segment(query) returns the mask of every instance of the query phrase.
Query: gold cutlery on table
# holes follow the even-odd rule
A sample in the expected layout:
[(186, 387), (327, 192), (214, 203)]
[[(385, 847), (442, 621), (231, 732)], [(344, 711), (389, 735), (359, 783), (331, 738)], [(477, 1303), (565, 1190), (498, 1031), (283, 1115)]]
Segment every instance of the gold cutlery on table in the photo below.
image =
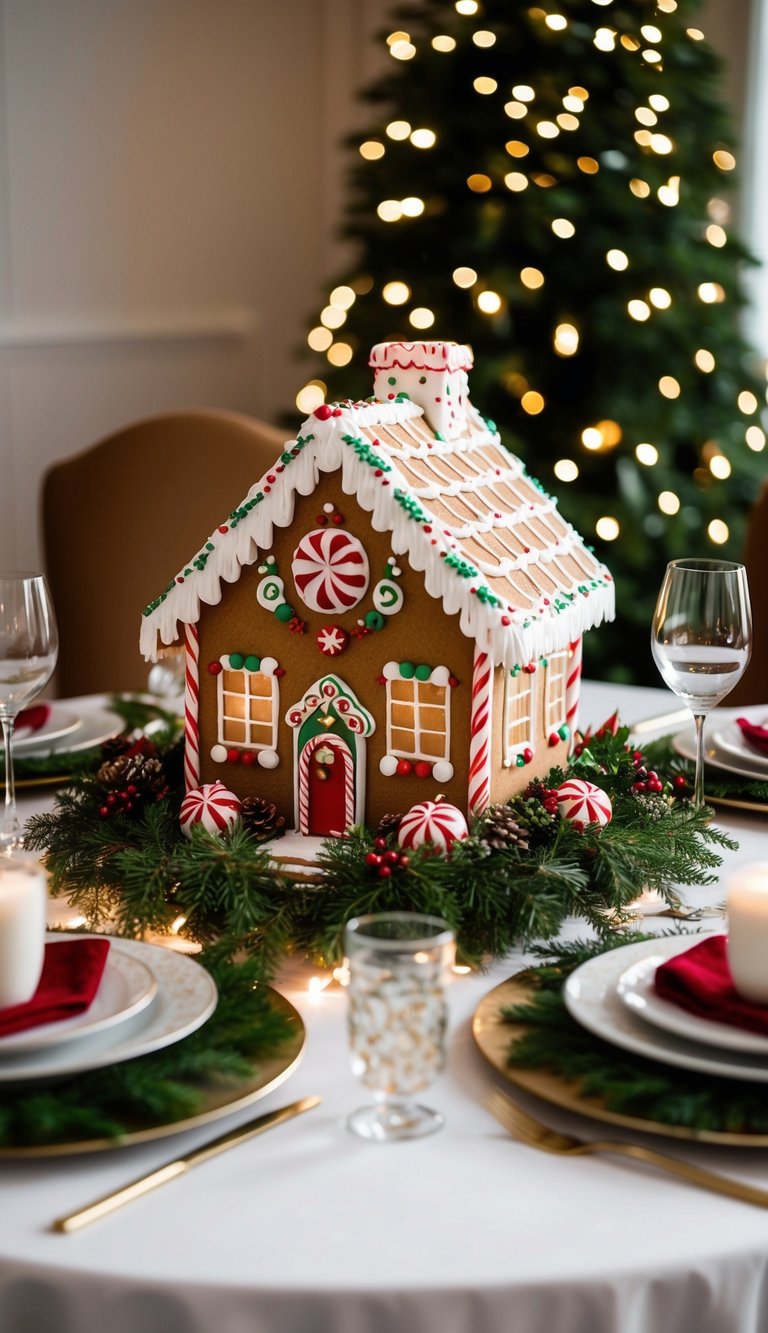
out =
[(52, 1230), (65, 1233), (72, 1232), (112, 1212), (131, 1200), (141, 1197), (158, 1186), (184, 1175), (193, 1167), (319, 1105), (321, 1100), (320, 1096), (308, 1096), (279, 1109), (263, 1114), (134, 1180), (122, 1188), (100, 1198), (84, 1208), (55, 1220), (52, 1224)]
[(634, 1144), (601, 1140), (586, 1141), (558, 1133), (534, 1118), (503, 1092), (494, 1089), (486, 1101), (487, 1108), (511, 1134), (529, 1146), (558, 1155), (577, 1156), (603, 1152), (622, 1155), (651, 1164), (690, 1183), (733, 1198), (762, 1207), (768, 1207), (768, 1191), (740, 1183), (659, 1152), (649, 1147)]

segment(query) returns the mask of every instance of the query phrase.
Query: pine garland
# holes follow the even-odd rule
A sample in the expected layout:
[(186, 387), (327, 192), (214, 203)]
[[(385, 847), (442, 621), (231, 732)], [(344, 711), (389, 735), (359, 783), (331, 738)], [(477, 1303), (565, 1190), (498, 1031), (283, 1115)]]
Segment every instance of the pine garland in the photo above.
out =
[[(580, 916), (601, 936), (644, 889), (656, 889), (673, 905), (678, 884), (712, 884), (721, 861), (718, 849), (737, 845), (711, 822), (711, 812), (676, 798), (670, 783), (664, 784), (664, 796), (636, 790), (642, 757), (628, 745), (628, 728), (606, 727), (584, 745), (568, 769), (559, 769), (502, 808), (526, 831), (526, 840), (506, 847), (491, 847), (479, 820), (447, 859), (421, 847), (383, 879), (371, 860), (375, 835), (362, 827), (322, 845), (319, 883), (303, 884), (290, 880), (241, 820), (223, 837), (196, 827), (190, 840), (180, 834), (178, 817), (181, 795), (181, 746), (168, 736), (156, 742), (170, 788), (162, 800), (148, 799), (137, 811), (104, 817), (104, 786), (91, 771), (58, 795), (53, 811), (32, 818), (27, 825), (27, 845), (45, 852), (53, 893), (67, 898), (93, 928), (113, 928), (127, 934), (166, 930), (179, 915), (187, 918), (181, 933), (204, 944), (220, 937), (231, 945), (259, 951), (272, 967), (285, 952), (298, 950), (331, 964), (341, 960), (344, 923), (352, 916), (401, 908), (441, 915), (455, 928), (460, 954), (471, 964), (506, 953), (515, 943), (552, 938), (570, 915)], [(591, 825), (584, 831), (546, 811), (550, 791), (568, 776), (579, 776), (600, 785), (613, 799), (613, 820), (602, 830)], [(396, 831), (375, 842), (385, 851), (397, 848)]]
[(4, 1088), (0, 1108), (0, 1147), (36, 1146), (110, 1138), (195, 1115), (203, 1103), (202, 1085), (213, 1081), (234, 1086), (252, 1077), (259, 1061), (274, 1054), (293, 1032), (287, 1017), (272, 1004), (264, 979), (263, 961), (256, 953), (235, 964), (228, 946), (218, 944), (199, 954), (197, 959), (211, 972), (220, 994), (214, 1014), (196, 1032), (166, 1048), (135, 1059), (80, 1074), (49, 1089), (42, 1084), (17, 1090)]
[[(554, 944), (537, 947), (534, 954), (547, 961), (520, 976), (532, 986), (532, 997), (525, 1003), (503, 1008), (501, 1016), (507, 1023), (524, 1024), (527, 1030), (512, 1042), (508, 1059), (511, 1068), (546, 1069), (578, 1085), (578, 1091), (586, 1097), (599, 1097), (610, 1111), (698, 1131), (768, 1134), (768, 1108), (762, 1086), (674, 1068), (627, 1052), (587, 1032), (567, 1011), (562, 995), (564, 980), (582, 963), (608, 949), (624, 946), (628, 942), (625, 934), (613, 932), (598, 942), (575, 941), (567, 945)], [(632, 943), (656, 936), (632, 934)]]
[[(768, 805), (768, 781), (741, 777), (705, 764), (704, 781), (706, 793), (714, 799), (720, 798)], [(685, 779), (686, 790), (692, 791), (694, 784), (695, 765), (676, 752), (671, 738), (666, 737), (648, 744), (645, 753), (648, 761), (673, 776), (678, 775)]]

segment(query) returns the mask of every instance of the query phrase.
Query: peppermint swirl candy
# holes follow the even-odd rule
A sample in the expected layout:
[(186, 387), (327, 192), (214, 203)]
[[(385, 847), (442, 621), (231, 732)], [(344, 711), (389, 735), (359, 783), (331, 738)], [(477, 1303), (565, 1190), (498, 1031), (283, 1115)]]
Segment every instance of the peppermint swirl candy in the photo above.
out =
[(561, 818), (566, 818), (582, 829), (590, 823), (603, 827), (609, 823), (612, 817), (612, 806), (610, 798), (603, 790), (594, 784), (582, 779), (569, 779), (557, 788), (558, 812)]
[(180, 808), (180, 825), (182, 833), (190, 839), (194, 825), (200, 825), (211, 833), (221, 833), (231, 827), (239, 816), (241, 808), (241, 800), (221, 782), (216, 782), (191, 789), (183, 799)]
[(398, 843), (402, 849), (415, 849), (429, 842), (442, 854), (448, 854), (453, 842), (465, 839), (468, 835), (468, 827), (465, 817), (457, 807), (445, 801), (426, 801), (415, 805), (404, 815), (398, 830)]
[(356, 606), (366, 593), (369, 581), (369, 565), (367, 555), (360, 541), (349, 533), (334, 529), (322, 528), (310, 532), (301, 541), (293, 555), (292, 572), (295, 586), (303, 602), (309, 610), (336, 613), (346, 611)]

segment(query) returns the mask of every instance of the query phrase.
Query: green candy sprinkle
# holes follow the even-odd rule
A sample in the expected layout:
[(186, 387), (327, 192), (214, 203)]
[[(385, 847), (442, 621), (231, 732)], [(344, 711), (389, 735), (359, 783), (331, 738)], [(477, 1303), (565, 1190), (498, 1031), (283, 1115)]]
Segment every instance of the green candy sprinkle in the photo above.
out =
[(385, 622), (384, 616), (377, 611), (371, 609), (365, 616), (365, 626), (373, 630), (379, 630), (383, 629)]
[(425, 664), (423, 664), (416, 667), (415, 672), (415, 678), (420, 681), (428, 681), (432, 673), (432, 668)]
[(250, 672), (258, 672), (261, 664), (260, 658), (251, 654), (246, 657), (244, 664), (246, 669)]
[(414, 664), (410, 662), (402, 662), (399, 666), (401, 677), (405, 679), (411, 679), (414, 677), (416, 669)]
[(229, 662), (231, 670), (242, 670), (245, 660), (243, 655), (239, 653), (229, 653)]
[(283, 623), (286, 623), (291, 620), (294, 614), (293, 608), (288, 604), (283, 602), (274, 609), (274, 613), (277, 619)]

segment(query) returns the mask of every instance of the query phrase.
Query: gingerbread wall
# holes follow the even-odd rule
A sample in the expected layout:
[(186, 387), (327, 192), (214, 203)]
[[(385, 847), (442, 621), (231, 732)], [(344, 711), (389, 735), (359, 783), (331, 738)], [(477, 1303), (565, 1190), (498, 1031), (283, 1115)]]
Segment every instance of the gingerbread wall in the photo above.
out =
[[(341, 655), (329, 656), (319, 650), (315, 637), (326, 625), (337, 624), (349, 632), (372, 607), (371, 592), (393, 554), (389, 535), (372, 531), (369, 514), (342, 491), (339, 473), (322, 474), (312, 496), (296, 498), (293, 521), (288, 529), (274, 529), (273, 554), (285, 586), (285, 598), (306, 625), (304, 634), (294, 633), (256, 600), (256, 588), (263, 577), (258, 568), (267, 552), (262, 550), (252, 564), (243, 568), (237, 583), (222, 583), (220, 604), (202, 607), (200, 619), (200, 730), (201, 782), (220, 780), (240, 796), (257, 795), (271, 800), (294, 828), (294, 730), (285, 721), (286, 714), (323, 675), (332, 674), (345, 683), (375, 720), (375, 731), (366, 740), (366, 771), (365, 822), (375, 826), (385, 813), (405, 811), (416, 802), (442, 793), (447, 800), (466, 810), (474, 643), (459, 630), (458, 616), (446, 616), (441, 603), (426, 594), (422, 575), (411, 569), (405, 556), (396, 558), (404, 601), (400, 611), (387, 618), (383, 629), (351, 639)], [(451, 780), (440, 782), (415, 775), (384, 777), (378, 767), (386, 752), (386, 687), (377, 681), (389, 661), (447, 667), (459, 683), (451, 689), (451, 726), (450, 759), (455, 772)], [(278, 766), (272, 770), (211, 760), (210, 753), (217, 740), (217, 682), (207, 665), (233, 652), (275, 658), (284, 672), (279, 681)], [(307, 610), (296, 590), (291, 571), (292, 555), (303, 536), (316, 530), (328, 504), (346, 520), (340, 528), (360, 539), (369, 559), (370, 579), (367, 593), (356, 607), (340, 614)]]

